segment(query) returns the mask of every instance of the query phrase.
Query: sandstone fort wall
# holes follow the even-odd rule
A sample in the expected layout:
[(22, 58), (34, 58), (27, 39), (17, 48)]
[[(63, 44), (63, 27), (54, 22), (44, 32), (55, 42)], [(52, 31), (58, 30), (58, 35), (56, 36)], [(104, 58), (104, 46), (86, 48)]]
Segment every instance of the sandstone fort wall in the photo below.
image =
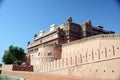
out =
[(120, 68), (119, 70), (120, 62), (119, 64), (120, 58), (120, 35), (109, 34), (107, 35), (99, 35), (88, 38), (87, 38), (80, 40), (65, 44), (62, 48), (62, 58), (51, 62), (47, 62), (43, 64), (34, 65), (34, 71), (37, 72), (44, 72), (56, 74), (63, 74), (82, 77), (89, 77), (87, 76), (94, 78), (94, 76), (97, 77), (108, 78), (110, 76), (109, 78), (111, 79), (117, 79), (120, 74)]
[(87, 38), (80, 40), (65, 44), (62, 47), (62, 55), (61, 59), (56, 60), (51, 62), (47, 62), (43, 64), (32, 65), (34, 66), (34, 72), (48, 73), (57, 74), (73, 76), (84, 77), (91, 78), (93, 80), (98, 80), (95, 78), (102, 78), (99, 80), (105, 80), (109, 79), (116, 80), (120, 80), (120, 35), (114, 34), (109, 34), (105, 35), (99, 35)]
[[(117, 78), (115, 77), (119, 75), (112, 75), (113, 73), (118, 74), (119, 74), (120, 70), (115, 70), (120, 68), (118, 68), (120, 64), (118, 64), (120, 55), (120, 35), (116, 35), (110, 34), (112, 35), (108, 34), (110, 35), (101, 35), (95, 36), (88, 38), (82, 39), (84, 40), (80, 40), (63, 45), (62, 52), (62, 58), (52, 62), (48, 62), (40, 65), (34, 65), (34, 71), (39, 72), (46, 72), (62, 74), (72, 75), (76, 76), (80, 76), (80, 75), (84, 77), (88, 76), (88, 75), (93, 77), (98, 75), (98, 77), (104, 77), (109, 76), (111, 74), (110, 78)], [(103, 76), (102, 75), (100, 76), (99, 74), (107, 74)], [(82, 71), (82, 75), (81, 73)]]

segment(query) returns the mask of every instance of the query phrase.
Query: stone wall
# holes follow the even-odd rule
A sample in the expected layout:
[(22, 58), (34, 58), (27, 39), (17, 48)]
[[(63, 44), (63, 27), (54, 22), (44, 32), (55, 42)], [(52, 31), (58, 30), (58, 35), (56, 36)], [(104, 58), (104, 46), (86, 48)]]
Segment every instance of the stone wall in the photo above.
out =
[(108, 78), (109, 75), (109, 79), (119, 80), (120, 73), (120, 67), (119, 69), (120, 63), (119, 64), (120, 58), (120, 35), (113, 35), (108, 34), (110, 35), (101, 35), (93, 37), (87, 38), (81, 41), (77, 41), (63, 45), (62, 58), (58, 60), (50, 62), (45, 63), (40, 65), (34, 65), (34, 71), (37, 72), (51, 73), (56, 74), (60, 74), (76, 76), (87, 77), (96, 78), (94, 77), (103, 78)]
[(108, 34), (110, 35), (100, 35), (83, 39), (81, 40), (76, 41), (63, 45), (62, 58), (51, 62), (47, 62), (43, 64), (34, 65), (34, 70), (35, 74), (36, 72), (44, 74), (49, 73), (54, 75), (55, 74), (62, 75), (75, 76), (81, 78), (86, 77), (84, 78), (91, 78), (91, 80), (98, 80), (95, 78), (98, 78), (100, 80), (120, 80), (120, 45), (120, 35)]
[[(43, 74), (35, 72), (30, 72), (16, 71), (2, 71), (2, 74), (7, 74), (13, 76), (23, 77), (24, 78), (28, 80), (84, 80), (81, 78), (77, 78), (73, 76), (67, 76), (59, 75), (49, 74), (41, 73)], [(83, 79), (86, 80), (88, 79)]]
[[(115, 47), (116, 45), (116, 47), (120, 45), (117, 43), (120, 43), (120, 34), (116, 35), (118, 34), (105, 34), (103, 35), (98, 35), (82, 39), (69, 43), (64, 44), (62, 47), (62, 58), (70, 57), (76, 55), (80, 54), (85, 55), (86, 55), (87, 52), (88, 55), (91, 54), (92, 50), (94, 53), (98, 52), (98, 49), (102, 51), (103, 49), (103, 54), (105, 50), (104, 49), (105, 46), (107, 49), (112, 49), (110, 47), (114, 45)], [(101, 52), (100, 53), (101, 55)]]
[(86, 77), (82, 77), (68, 76), (64, 75), (66, 76), (62, 75), (52, 74), (41, 73), (43, 74), (40, 73), (34, 72), (29, 72), (15, 71), (8, 71), (10, 72), (6, 71), (2, 71), (2, 74), (7, 74), (13, 76), (23, 77), (24, 78), (28, 80), (112, 80), (114, 79), (109, 79), (103, 78), (105, 79), (99, 78), (91, 79), (87, 77), (85, 78)]
[(12, 71), (13, 65), (10, 65), (2, 64), (2, 71)]
[(60, 59), (61, 57), (61, 48), (55, 47), (51, 46), (53, 47), (49, 46), (44, 46), (46, 47), (42, 47), (38, 48), (38, 51), (31, 53), (30, 54), (31, 61), (30, 64), (33, 65), (43, 64), (44, 63), (56, 60), (56, 59)]
[[(72, 59), (71, 62), (72, 60), (71, 64), (67, 64), (71, 61), (66, 61), (63, 59), (61, 60), (63, 61), (59, 61), (62, 59), (53, 62), (44, 64), (39, 66), (35, 66), (34, 69), (35, 67), (35, 72), (41, 72), (46, 73), (59, 74), (73, 76), (83, 77), (87, 77), (95, 79), (96, 77), (98, 78), (111, 79), (115, 80), (119, 80), (120, 78), (119, 79), (120, 73), (119, 74), (120, 70), (120, 62), (119, 64), (120, 60), (120, 57), (116, 56), (115, 56), (111, 58), (107, 58), (99, 60), (87, 62), (82, 62), (80, 58), (80, 62), (76, 56), (73, 61)], [(64, 61), (66, 62), (61, 62)]]

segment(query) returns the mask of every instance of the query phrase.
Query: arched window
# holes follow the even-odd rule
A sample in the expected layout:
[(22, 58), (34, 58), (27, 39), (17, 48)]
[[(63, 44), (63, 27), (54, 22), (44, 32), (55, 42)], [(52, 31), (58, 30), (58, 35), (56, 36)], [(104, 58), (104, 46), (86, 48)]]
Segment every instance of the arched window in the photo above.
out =
[(38, 56), (40, 56), (40, 53), (38, 53)]
[(53, 54), (49, 53), (48, 52), (48, 56), (51, 56)]

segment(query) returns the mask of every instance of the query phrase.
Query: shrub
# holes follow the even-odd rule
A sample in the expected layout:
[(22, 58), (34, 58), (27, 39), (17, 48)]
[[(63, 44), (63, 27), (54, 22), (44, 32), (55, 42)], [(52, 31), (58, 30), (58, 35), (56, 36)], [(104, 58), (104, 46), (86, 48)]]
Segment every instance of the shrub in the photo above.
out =
[(22, 61), (20, 60), (16, 60), (15, 63), (17, 65), (21, 65), (22, 63)]

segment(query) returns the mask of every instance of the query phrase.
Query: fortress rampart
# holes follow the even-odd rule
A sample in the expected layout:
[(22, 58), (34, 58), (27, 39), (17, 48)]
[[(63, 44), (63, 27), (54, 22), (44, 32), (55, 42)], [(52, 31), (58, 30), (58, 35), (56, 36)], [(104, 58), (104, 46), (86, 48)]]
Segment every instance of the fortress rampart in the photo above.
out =
[[(7, 74), (13, 75), (22, 76), (31, 80), (34, 80), (35, 76), (37, 76), (38, 79), (37, 80), (44, 78), (45, 78), (46, 75), (43, 74), (45, 74), (58, 75), (64, 75), (74, 77), (78, 77), (78, 80), (79, 80), (79, 78), (87, 80), (89, 79), (94, 80), (120, 80), (120, 34), (105, 34), (103, 35), (98, 35), (86, 38), (69, 43), (62, 45), (62, 54), (61, 59), (55, 60), (56, 61), (47, 62), (43, 64), (33, 65), (34, 69), (34, 72), (28, 72), (12, 71), (12, 65), (3, 65), (2, 73)], [(50, 77), (48, 78), (52, 80), (58, 78), (57, 76), (56, 78), (53, 76), (49, 76)], [(30, 74), (33, 74), (32, 79), (31, 78)], [(71, 80), (74, 78), (70, 78), (70, 80)], [(44, 75), (44, 77), (42, 76), (40, 75)], [(38, 78), (38, 75), (39, 76), (41, 77)], [(63, 79), (62, 77), (59, 79)], [(76, 80), (75, 78), (74, 80)], [(41, 74), (38, 74), (39, 73)]]
[(47, 62), (43, 64), (34, 65), (34, 71), (37, 72), (41, 72), (57, 74), (63, 74), (82, 77), (90, 77), (92, 78), (97, 77), (108, 78), (108, 76), (110, 76), (109, 78), (111, 79), (115, 79), (119, 78), (120, 72), (119, 65), (120, 67), (120, 34), (105, 34), (103, 35), (98, 35), (86, 38), (62, 45), (62, 55), (61, 59), (55, 60), (56, 61)]

